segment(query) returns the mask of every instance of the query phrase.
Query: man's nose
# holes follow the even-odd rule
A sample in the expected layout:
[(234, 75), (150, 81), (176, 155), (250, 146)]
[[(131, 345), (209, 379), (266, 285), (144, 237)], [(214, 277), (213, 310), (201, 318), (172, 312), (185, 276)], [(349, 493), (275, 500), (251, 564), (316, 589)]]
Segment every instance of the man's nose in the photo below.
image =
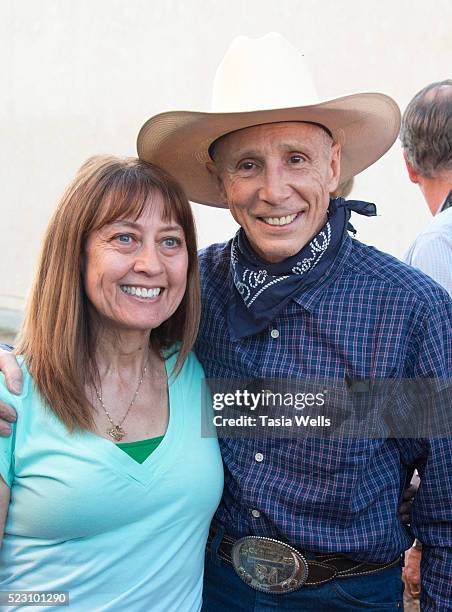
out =
[(162, 260), (162, 256), (157, 245), (149, 243), (151, 244), (144, 244), (137, 253), (134, 265), (134, 271), (137, 272), (145, 273), (150, 276), (156, 276), (160, 274), (164, 271), (164, 268)]
[(259, 198), (264, 201), (272, 205), (278, 205), (285, 201), (291, 195), (291, 189), (288, 178), (283, 168), (279, 165), (267, 166), (262, 177), (262, 184), (259, 191)]

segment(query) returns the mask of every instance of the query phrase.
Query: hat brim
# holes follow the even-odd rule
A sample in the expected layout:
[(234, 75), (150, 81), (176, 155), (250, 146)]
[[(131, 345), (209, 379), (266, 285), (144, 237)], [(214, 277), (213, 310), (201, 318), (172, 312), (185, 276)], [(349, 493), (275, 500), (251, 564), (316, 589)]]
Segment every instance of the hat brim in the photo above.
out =
[(398, 136), (400, 125), (400, 111), (393, 99), (381, 93), (359, 93), (312, 105), (288, 108), (231, 113), (214, 113), (179, 111), (161, 113), (151, 118), (142, 126), (137, 139), (138, 154), (141, 159), (154, 163), (164, 169), (180, 182), (190, 200), (201, 204), (224, 208), (228, 206), (222, 202), (216, 182), (206, 168), (206, 163), (211, 160), (208, 149), (212, 143), (225, 134), (252, 126), (278, 122), (315, 122), (323, 125), (331, 131), (336, 142), (341, 143), (341, 184), (376, 162), (392, 145)]

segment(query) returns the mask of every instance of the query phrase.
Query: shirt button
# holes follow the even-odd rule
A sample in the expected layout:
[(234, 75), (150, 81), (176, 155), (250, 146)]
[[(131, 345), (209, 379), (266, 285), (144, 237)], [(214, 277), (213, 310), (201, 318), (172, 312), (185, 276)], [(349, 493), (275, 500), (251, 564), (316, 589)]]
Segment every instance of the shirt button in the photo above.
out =
[(255, 509), (253, 509), (252, 508), (251, 513), (254, 518), (259, 518), (261, 514), (259, 510)]
[(275, 339), (279, 337), (279, 335), (280, 335), (278, 330), (276, 329), (272, 329), (271, 332), (271, 337)]
[(255, 454), (255, 460), (258, 462), (262, 462), (264, 458), (263, 454), (259, 452)]

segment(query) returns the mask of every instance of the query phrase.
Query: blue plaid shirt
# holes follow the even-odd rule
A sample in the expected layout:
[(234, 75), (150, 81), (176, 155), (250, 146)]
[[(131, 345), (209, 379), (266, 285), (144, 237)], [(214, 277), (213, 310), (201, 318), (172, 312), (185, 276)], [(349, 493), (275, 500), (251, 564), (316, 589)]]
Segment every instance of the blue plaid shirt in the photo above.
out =
[[(410, 546), (415, 535), (423, 542), (423, 601), (425, 610), (447, 610), (452, 603), (452, 526), (451, 441), (443, 439), (352, 439), (348, 438), (246, 439), (220, 439), (225, 471), (225, 491), (216, 516), (232, 536), (259, 535), (280, 539), (308, 552), (342, 552), (352, 558), (377, 562), (392, 560)], [(234, 290), (229, 273), (230, 243), (212, 245), (200, 253), (203, 300), (203, 312), (196, 350), (208, 378), (309, 378), (398, 378), (431, 377), (450, 378), (452, 374), (452, 302), (446, 292), (426, 276), (392, 257), (347, 236), (335, 261), (320, 283), (299, 293), (265, 331), (233, 343), (229, 336), (226, 317), (229, 294)], [(414, 464), (422, 475), (422, 483), (413, 505), (411, 530), (401, 523), (397, 508), (407, 478)]]

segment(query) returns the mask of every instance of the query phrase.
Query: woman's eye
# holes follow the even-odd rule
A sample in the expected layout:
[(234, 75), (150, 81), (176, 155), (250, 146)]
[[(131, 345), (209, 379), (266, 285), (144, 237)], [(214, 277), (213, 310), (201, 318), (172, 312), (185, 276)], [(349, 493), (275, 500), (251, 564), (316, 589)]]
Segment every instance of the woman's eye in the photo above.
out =
[(173, 248), (179, 245), (180, 244), (180, 240), (176, 238), (165, 238), (163, 241), (163, 243), (166, 247), (171, 248)]
[(115, 239), (122, 244), (129, 245), (127, 244), (131, 244), (132, 240), (132, 237), (128, 234), (120, 234), (116, 236), (115, 235)]

